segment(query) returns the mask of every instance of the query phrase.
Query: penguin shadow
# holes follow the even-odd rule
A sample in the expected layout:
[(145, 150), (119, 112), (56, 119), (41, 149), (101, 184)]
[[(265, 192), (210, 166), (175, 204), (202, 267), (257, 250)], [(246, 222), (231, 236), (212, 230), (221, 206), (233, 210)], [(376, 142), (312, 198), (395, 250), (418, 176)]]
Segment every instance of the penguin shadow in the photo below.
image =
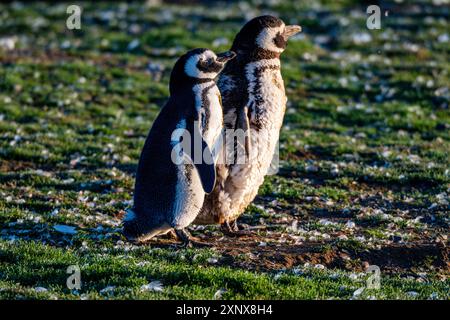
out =
[[(254, 242), (259, 242), (266, 238), (258, 232), (266, 230), (267, 226), (252, 226), (244, 223), (245, 228), (243, 233), (239, 235), (230, 235), (221, 231), (219, 227), (210, 230), (198, 231), (194, 231), (194, 235), (190, 235), (190, 240), (188, 244), (178, 237), (174, 230), (171, 231), (166, 234), (163, 234), (145, 241), (134, 243), (135, 245), (142, 246), (150, 246), (156, 248), (176, 249), (191, 248), (209, 248), (236, 247), (245, 246), (245, 243), (249, 241)], [(244, 218), (240, 221), (245, 221), (251, 223), (251, 221)]]
[(204, 235), (200, 235), (199, 237), (192, 237), (191, 235), (189, 242), (185, 242), (176, 235), (175, 230), (172, 230), (166, 234), (160, 235), (157, 236), (148, 240), (134, 243), (135, 245), (140, 246), (150, 246), (154, 248), (169, 249), (180, 249), (203, 248), (212, 248), (216, 246), (216, 241)]

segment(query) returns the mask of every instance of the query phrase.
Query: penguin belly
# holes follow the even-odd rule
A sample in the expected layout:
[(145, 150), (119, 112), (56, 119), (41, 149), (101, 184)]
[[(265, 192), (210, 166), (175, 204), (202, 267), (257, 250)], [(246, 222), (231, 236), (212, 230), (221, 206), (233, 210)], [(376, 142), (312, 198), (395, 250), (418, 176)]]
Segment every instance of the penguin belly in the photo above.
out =
[(193, 90), (196, 98), (196, 108), (200, 109), (201, 111), (204, 130), (203, 135), (206, 142), (211, 149), (217, 148), (216, 143), (220, 137), (223, 127), (223, 114), (221, 102), (221, 95), (217, 86), (214, 84), (203, 83), (195, 86)]
[[(197, 217), (203, 205), (206, 194), (203, 189), (199, 175), (193, 164), (188, 164), (184, 167), (179, 165), (178, 176), (178, 181), (176, 191), (175, 203), (177, 203), (171, 224), (175, 229), (179, 229), (184, 228), (191, 224)], [(219, 139), (221, 135), (223, 127), (223, 116), (220, 91), (216, 85), (212, 85), (208, 83), (203, 83), (193, 87), (196, 103), (196, 107), (202, 111), (204, 119), (203, 125), (205, 129), (203, 133), (204, 138), (209, 147), (215, 151), (215, 160), (217, 160), (220, 150)]]
[(210, 147), (214, 147), (220, 136), (223, 128), (223, 116), (221, 102), (221, 98), (220, 91), (216, 85), (208, 90), (207, 97), (209, 104), (209, 117), (207, 125), (207, 129), (205, 133), (205, 139)]
[(246, 72), (249, 83), (249, 107), (251, 111), (250, 117), (251, 137), (251, 147), (250, 160), (244, 164), (236, 164), (231, 166), (225, 189), (229, 196), (230, 209), (222, 213), (225, 214), (224, 220), (234, 221), (255, 198), (272, 161), (277, 144), (286, 106), (286, 98), (283, 80), (281, 76), (279, 60), (276, 59), (272, 60), (263, 60), (251, 63), (246, 68)]
[[(156, 187), (142, 192), (146, 195), (145, 212), (141, 206), (128, 210), (127, 215), (124, 220), (124, 233), (129, 240), (136, 240), (140, 242), (146, 241), (156, 236), (164, 234), (173, 229), (181, 229), (185, 228), (193, 222), (203, 204), (205, 195), (199, 175), (193, 164), (187, 163), (174, 166), (176, 178), (173, 193), (166, 193), (165, 186), (160, 186), (159, 193)], [(152, 185), (157, 186), (158, 181), (154, 181)]]
[(173, 210), (167, 222), (169, 223), (172, 228), (179, 229), (185, 228), (193, 222), (202, 207), (205, 195), (199, 175), (193, 164), (189, 163), (178, 166), (178, 179), (175, 193)]

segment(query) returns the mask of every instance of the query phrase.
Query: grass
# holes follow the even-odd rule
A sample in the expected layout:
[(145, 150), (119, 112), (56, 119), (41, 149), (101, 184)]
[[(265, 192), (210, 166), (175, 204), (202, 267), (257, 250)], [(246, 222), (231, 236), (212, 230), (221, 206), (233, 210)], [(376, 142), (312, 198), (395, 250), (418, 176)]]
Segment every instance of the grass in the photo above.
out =
[[(140, 299), (212, 299), (218, 290), (223, 290), (222, 299), (309, 299), (326, 298), (347, 299), (353, 297), (353, 292), (358, 288), (365, 286), (365, 278), (358, 274), (349, 275), (338, 272), (325, 272), (306, 267), (274, 275), (250, 272), (211, 265), (207, 259), (212, 253), (187, 250), (180, 252), (170, 252), (160, 249), (138, 248), (124, 252), (124, 246), (108, 247), (87, 249), (81, 253), (71, 249), (65, 250), (34, 242), (20, 242), (13, 247), (2, 241), (2, 261), (6, 266), (2, 272), (4, 279), (0, 284), (7, 289), (2, 291), (3, 298), (42, 298), (51, 299), (58, 298), (75, 299), (80, 298), (99, 299), (103, 298)], [(441, 297), (446, 297), (446, 284), (439, 281), (424, 283), (392, 277), (383, 281), (383, 291), (368, 288), (362, 297), (371, 298), (405, 299), (413, 297), (412, 292), (417, 292), (419, 298), (426, 298), (434, 293)], [(64, 285), (67, 277), (66, 265), (79, 264), (82, 271), (82, 292), (68, 290)], [(164, 279), (165, 289), (162, 293), (144, 292), (141, 287), (155, 279)], [(49, 290), (43, 292), (36, 292), (35, 287), (44, 287)], [(113, 287), (110, 291), (99, 293), (105, 287)]]
[[(0, 299), (441, 299), (449, 299), (449, 262), (448, 258), (449, 202), (449, 69), (448, 10), (429, 1), (383, 2), (389, 17), (382, 17), (382, 30), (365, 29), (365, 8), (353, 1), (285, 1), (272, 3), (232, 2), (226, 8), (221, 4), (161, 5), (149, 8), (142, 3), (83, 3), (82, 30), (66, 30), (66, 3), (0, 4), (0, 38), (16, 42), (14, 51), (0, 46)], [(280, 142), (280, 169), (277, 175), (267, 177), (256, 198), (241, 219), (254, 234), (243, 239), (224, 238), (217, 226), (191, 227), (192, 233), (215, 246), (209, 249), (183, 249), (167, 238), (142, 246), (127, 245), (120, 233), (120, 219), (131, 203), (137, 161), (148, 130), (168, 95), (168, 79), (173, 62), (183, 52), (196, 47), (208, 47), (218, 52), (226, 50), (245, 19), (271, 11), (290, 23), (299, 23), (305, 31), (291, 41), (282, 58), (282, 71), (289, 100)], [(378, 265), (381, 270), (381, 289), (356, 290), (366, 286), (366, 265)], [(80, 291), (66, 288), (67, 269), (71, 264), (80, 266), (82, 285)], [(74, 235), (57, 232), (56, 225), (74, 226)], [(144, 285), (160, 281), (162, 290), (150, 290)]]

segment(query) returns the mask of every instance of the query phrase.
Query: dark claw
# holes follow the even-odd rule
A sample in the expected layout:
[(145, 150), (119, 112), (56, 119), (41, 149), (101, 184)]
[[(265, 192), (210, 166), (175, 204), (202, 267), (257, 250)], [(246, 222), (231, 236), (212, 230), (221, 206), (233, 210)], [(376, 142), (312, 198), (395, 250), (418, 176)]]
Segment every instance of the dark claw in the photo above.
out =
[(237, 221), (238, 220), (235, 220), (229, 223), (229, 224), (231, 228), (233, 231), (234, 232), (239, 232), (240, 229), (238, 224)]
[(221, 227), (222, 232), (226, 235), (232, 237), (239, 237), (251, 235), (251, 232), (244, 230), (244, 228), (240, 228), (236, 220), (233, 221), (227, 221), (222, 224)]
[(231, 236), (233, 236), (235, 232), (230, 224), (230, 222), (229, 221), (225, 221), (225, 222), (221, 224), (221, 231), (225, 234)]
[(178, 238), (183, 242), (182, 246), (185, 248), (191, 248), (195, 246), (200, 247), (207, 247), (211, 246), (211, 244), (200, 242), (196, 240), (195, 239), (186, 229), (175, 229), (175, 232)]

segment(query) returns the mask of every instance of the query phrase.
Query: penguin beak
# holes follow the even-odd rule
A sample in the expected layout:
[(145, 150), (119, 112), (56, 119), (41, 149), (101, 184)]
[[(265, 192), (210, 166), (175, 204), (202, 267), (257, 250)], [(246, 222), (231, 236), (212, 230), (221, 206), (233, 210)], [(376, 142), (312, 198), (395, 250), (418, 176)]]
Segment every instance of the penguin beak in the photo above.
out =
[(224, 63), (232, 59), (236, 56), (236, 53), (232, 51), (228, 51), (221, 53), (217, 54), (217, 59), (215, 59), (219, 62)]
[(300, 26), (296, 25), (287, 25), (285, 28), (284, 34), (283, 35), (286, 40), (296, 34), (302, 31), (302, 29)]

